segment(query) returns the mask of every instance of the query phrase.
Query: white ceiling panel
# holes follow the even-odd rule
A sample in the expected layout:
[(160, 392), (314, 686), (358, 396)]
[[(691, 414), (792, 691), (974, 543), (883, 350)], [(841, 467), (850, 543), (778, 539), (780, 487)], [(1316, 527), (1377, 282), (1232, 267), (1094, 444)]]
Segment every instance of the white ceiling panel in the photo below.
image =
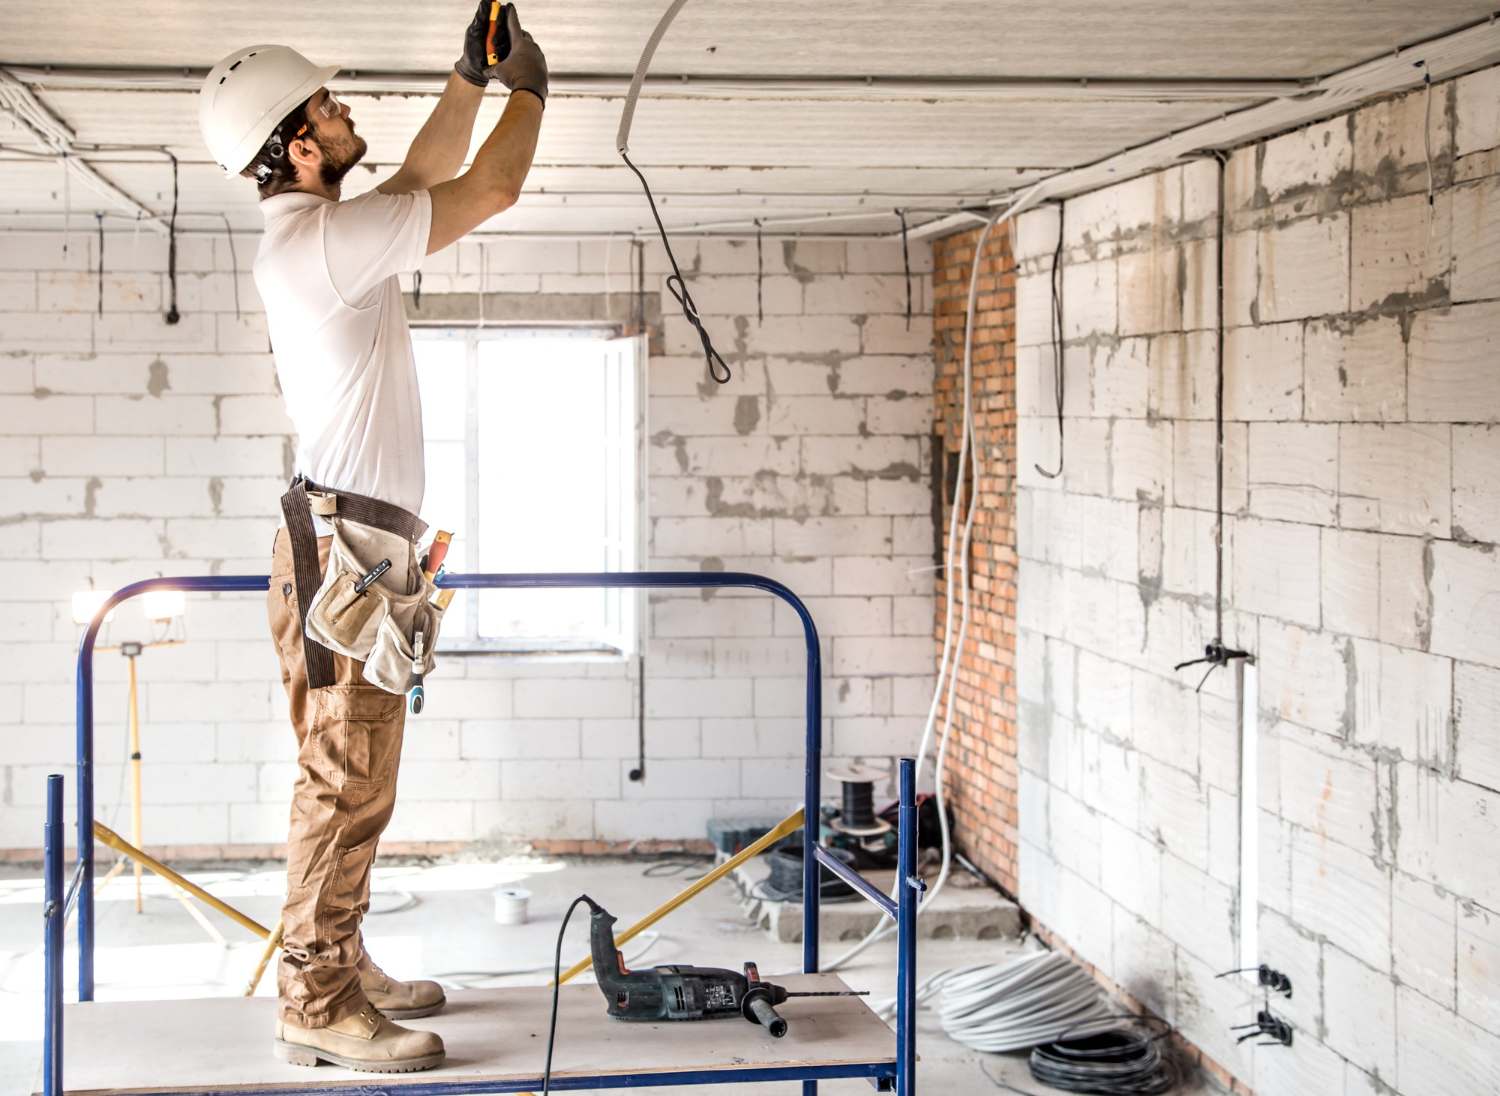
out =
[[(1321, 74), (1490, 15), (1491, 0), (1113, 0), (1050, 0), (1046, 3), (986, 0), (915, 0), (901, 4), (866, 0), (690, 0), (661, 46), (655, 62), (661, 73), (1085, 76), (1303, 77)], [(293, 0), (232, 4), (219, 0), (118, 0), (100, 5), (60, 4), (52, 0), (9, 0), (0, 7), (0, 54), (13, 63), (65, 62), (84, 65), (206, 68), (228, 51), (251, 42), (285, 41), (320, 62), (381, 71), (432, 72), (450, 67), (474, 5), (467, 0), (365, 0), (354, 6)], [(590, 0), (528, 0), (519, 11), (557, 72), (629, 73), (665, 4)]]
[[(1100, 102), (1081, 113), (1077, 104), (1040, 101), (903, 101), (872, 103), (660, 99), (639, 106), (630, 142), (632, 157), (639, 165), (836, 168), (854, 174), (869, 168), (999, 168), (1072, 166), (1239, 106), (1236, 100), (1180, 103)], [(121, 92), (49, 91), (37, 94), (84, 142), (160, 144), (166, 134), (174, 151), (185, 160), (206, 161), (208, 157), (197, 136), (195, 94), (160, 92), (131, 94), (131, 110), (121, 113)], [(619, 163), (614, 143), (621, 103), (606, 99), (558, 98), (547, 107), (535, 163), (580, 166)], [(398, 163), (435, 102), (430, 96), (348, 96), (355, 131), (369, 142), (369, 158), (378, 164)], [(476, 151), (499, 117), (504, 98), (495, 94), (480, 112), (471, 151)]]
[[(1333, 0), (1064, 0), (1028, 5), (990, 0), (917, 0), (907, 3), (690, 0), (654, 59), (653, 77), (777, 79), (896, 78), (921, 81), (921, 92), (785, 90), (649, 89), (637, 112), (630, 150), (648, 171), (669, 227), (879, 210), (870, 220), (809, 221), (806, 231), (889, 231), (892, 208), (946, 208), (1000, 194), (1054, 171), (1087, 165), (1262, 101), (1269, 92), (1100, 93), (1100, 80), (1300, 80), (1318, 77), (1486, 18), (1491, 0)], [(0, 7), (0, 66), (23, 66), (34, 95), (83, 145), (124, 144), (169, 148), (182, 160), (180, 209), (184, 226), (205, 226), (222, 213), (239, 229), (259, 225), (253, 186), (221, 177), (198, 140), (194, 92), (123, 87), (138, 75), (188, 82), (233, 47), (280, 40), (373, 82), (384, 72), (439, 79), (450, 68), (471, 0), (366, 0), (355, 8), (277, 0), (230, 6), (219, 0), (121, 0), (102, 6), (57, 5), (49, 0), (6, 0)], [(643, 5), (596, 0), (530, 0), (520, 13), (544, 48), (561, 92), (549, 102), (536, 163), (521, 204), (490, 227), (498, 230), (585, 233), (647, 230), (650, 211), (614, 149), (621, 79), (627, 77), (667, 0)], [(57, 164), (23, 160), (18, 150), (42, 147), (4, 109), (0, 113), (0, 226), (55, 220), (68, 196), (79, 213), (121, 207), (74, 181), (65, 193)], [(374, 171), (356, 170), (345, 190), (356, 194), (393, 170), (436, 100), (430, 93), (347, 94)], [(83, 153), (100, 173), (136, 201), (164, 215), (171, 203), (170, 172), (159, 154)], [(1051, 91), (944, 88), (943, 81), (1082, 77), (1095, 81), (1087, 97)], [(480, 114), (473, 147), (487, 134), (504, 101), (497, 91)], [(114, 90), (79, 90), (64, 78), (115, 80)], [(600, 77), (616, 80), (613, 92), (596, 87)], [(48, 65), (55, 76), (38, 80), (34, 70)]]

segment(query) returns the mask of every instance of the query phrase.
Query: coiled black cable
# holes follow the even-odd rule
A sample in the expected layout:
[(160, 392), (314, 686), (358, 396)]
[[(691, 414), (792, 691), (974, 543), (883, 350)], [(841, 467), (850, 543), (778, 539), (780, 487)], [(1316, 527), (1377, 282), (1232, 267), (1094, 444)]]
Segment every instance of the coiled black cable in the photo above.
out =
[[(800, 844), (795, 847), (774, 850), (765, 857), (771, 874), (752, 888), (752, 896), (771, 901), (786, 901), (801, 902), (803, 893), (803, 856)], [(830, 902), (844, 901), (856, 897), (854, 889), (823, 866), (820, 875), (819, 893), (821, 901)], [(852, 867), (854, 856), (845, 850), (835, 848), (829, 850), (836, 858)]]
[[(1066, 1092), (1098, 1094), (1102, 1096), (1148, 1096), (1169, 1092), (1177, 1083), (1177, 1070), (1171, 1057), (1162, 1051), (1160, 1044), (1169, 1032), (1154, 1033), (1127, 1025), (1085, 1035), (1067, 1036), (1033, 1048), (1029, 1061), (1031, 1075), (1039, 1082)], [(1125, 1018), (1138, 1023), (1156, 1019), (1151, 1017), (1129, 1016)]]

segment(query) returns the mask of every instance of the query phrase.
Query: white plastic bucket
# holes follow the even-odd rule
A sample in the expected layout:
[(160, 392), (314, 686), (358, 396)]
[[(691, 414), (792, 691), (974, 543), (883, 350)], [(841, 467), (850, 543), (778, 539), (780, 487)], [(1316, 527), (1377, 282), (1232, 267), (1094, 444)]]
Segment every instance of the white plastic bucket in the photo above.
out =
[(517, 887), (499, 887), (494, 891), (495, 909), (495, 922), (504, 925), (515, 925), (527, 923), (530, 891)]

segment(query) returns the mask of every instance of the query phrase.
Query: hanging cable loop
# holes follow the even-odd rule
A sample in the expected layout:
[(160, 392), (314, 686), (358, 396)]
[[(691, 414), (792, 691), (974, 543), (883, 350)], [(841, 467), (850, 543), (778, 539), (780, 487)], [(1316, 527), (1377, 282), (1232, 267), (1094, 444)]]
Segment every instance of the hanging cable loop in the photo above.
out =
[(621, 154), (624, 161), (640, 181), (646, 195), (673, 272), (666, 278), (666, 286), (681, 308), (685, 319), (690, 323), (700, 338), (707, 366), (713, 379), (720, 384), (727, 383), (731, 378), (731, 371), (722, 356), (714, 346), (711, 338), (701, 319), (696, 306), (671, 247), (666, 230), (657, 209), (650, 189), (645, 177), (622, 149)]
[(666, 281), (667, 287), (680, 306), (684, 316), (699, 336), (710, 375), (719, 384), (727, 383), (731, 378), (730, 368), (715, 347), (702, 321), (672, 249), (668, 235), (645, 177), (631, 160), (628, 153), (629, 136), (638, 99), (655, 52), (675, 17), (687, 0), (673, 0), (658, 22), (649, 38), (636, 67), (624, 104), (616, 140), (617, 149), (625, 163), (640, 181), (672, 269)]

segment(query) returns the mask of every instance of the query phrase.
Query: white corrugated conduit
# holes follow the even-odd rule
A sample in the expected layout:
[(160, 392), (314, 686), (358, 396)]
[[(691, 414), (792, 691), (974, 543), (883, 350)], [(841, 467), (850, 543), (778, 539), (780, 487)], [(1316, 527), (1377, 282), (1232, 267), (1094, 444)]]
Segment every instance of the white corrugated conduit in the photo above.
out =
[[(1051, 951), (1037, 951), (1002, 963), (949, 969), (933, 974), (917, 987), (918, 1005), (937, 997), (937, 1012), (944, 1031), (952, 1039), (977, 1051), (995, 1053), (1025, 1049), (1060, 1038), (1064, 1033), (1087, 1034), (1110, 1028), (1119, 1016), (1098, 984), (1084, 971), (1064, 955)], [(879, 1001), (875, 1011), (885, 1019), (894, 1014), (895, 1000)]]
[[(952, 726), (958, 673), (970, 617), (969, 549), (977, 504), (977, 486), (982, 478), (983, 460), (974, 440), (972, 398), (972, 339), (977, 300), (977, 283), (984, 247), (992, 230), (1022, 212), (1036, 196), (1039, 186), (1032, 187), (987, 221), (976, 240), (967, 300), (962, 357), (962, 412), (959, 456), (954, 493), (951, 501), (945, 576), (944, 641), (935, 685), (916, 758), (916, 768), (919, 780), (926, 762), (940, 702), (944, 709), (944, 720), (933, 771), (941, 836), (942, 858), (938, 877), (918, 907), (918, 917), (939, 896), (951, 872), (953, 853), (946, 806), (944, 771)], [(821, 968), (831, 972), (839, 969), (893, 929), (893, 923), (884, 921), (845, 953)], [(974, 465), (973, 482), (975, 486), (960, 534), (958, 524), (968, 461), (972, 458)], [(953, 627), (954, 585), (962, 591), (956, 642)]]

